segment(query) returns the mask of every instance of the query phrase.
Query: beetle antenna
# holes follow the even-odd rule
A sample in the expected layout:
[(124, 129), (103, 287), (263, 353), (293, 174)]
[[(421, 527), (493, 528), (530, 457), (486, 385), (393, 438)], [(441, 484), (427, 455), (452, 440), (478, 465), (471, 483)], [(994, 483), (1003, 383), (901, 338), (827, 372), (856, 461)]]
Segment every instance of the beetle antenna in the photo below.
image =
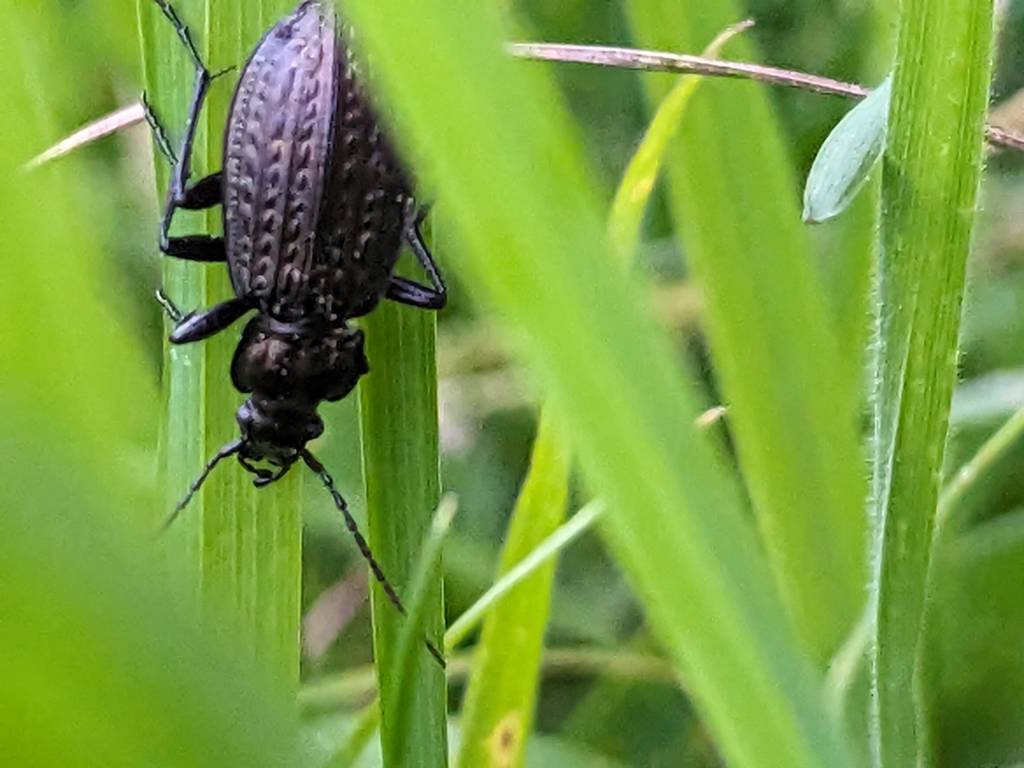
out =
[(239, 439), (224, 446), (209, 460), (201, 473), (191, 485), (188, 491), (173, 511), (166, 518), (161, 526), (160, 531), (162, 532), (169, 528), (191, 501), (213, 471), (220, 462), (238, 453), (242, 449), (243, 441)]
[[(408, 615), (399, 596), (373, 555), (368, 543), (360, 531), (348, 508), (346, 501), (336, 487), (333, 479), (319, 460), (308, 449), (302, 449), (300, 454), (304, 462), (320, 479), (332, 497), (336, 506), (343, 516), (348, 529), (356, 541), (357, 546), (389, 600), (403, 617)], [(446, 668), (446, 662), (443, 654), (429, 639), (423, 638), (428, 650), (442, 668)]]

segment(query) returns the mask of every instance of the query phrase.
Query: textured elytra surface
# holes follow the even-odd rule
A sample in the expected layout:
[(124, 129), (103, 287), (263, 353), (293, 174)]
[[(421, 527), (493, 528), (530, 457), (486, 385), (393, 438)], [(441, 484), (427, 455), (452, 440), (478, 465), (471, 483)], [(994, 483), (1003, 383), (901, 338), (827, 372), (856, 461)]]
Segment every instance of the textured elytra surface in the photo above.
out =
[(373, 309), (385, 291), (401, 246), (402, 231), (411, 210), (407, 180), (361, 87), (340, 24), (330, 9), (310, 0), (270, 30), (244, 68), (237, 87), (226, 134), (224, 166), (225, 189), (224, 226), (233, 285), (238, 294), (257, 297), (262, 311), (284, 321), (320, 318), (332, 326)]

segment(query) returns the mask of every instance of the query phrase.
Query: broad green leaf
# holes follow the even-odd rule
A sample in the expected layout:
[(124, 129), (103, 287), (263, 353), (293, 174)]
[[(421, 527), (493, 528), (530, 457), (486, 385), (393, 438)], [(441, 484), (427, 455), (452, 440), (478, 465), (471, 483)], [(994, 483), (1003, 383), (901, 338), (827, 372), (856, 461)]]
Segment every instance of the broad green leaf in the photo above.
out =
[(268, 683), (268, 676), (237, 652), (242, 642), (227, 628), (218, 639), (197, 630), (194, 609), (178, 582), (159, 567), (159, 545), (149, 533), (157, 517), (152, 498), (151, 426), (160, 413), (156, 376), (103, 244), (120, 234), (102, 226), (115, 219), (116, 201), (77, 157), (27, 175), (22, 172), (24, 161), (68, 129), (51, 118), (64, 89), (75, 87), (64, 57), (68, 43), (53, 35), (62, 3), (6, 3), (0, 6), (0, 66), (21, 74), (5, 85), (5, 108), (0, 114), (0, 221), (7, 274), (0, 287), (0, 525), (0, 649), (0, 764), (27, 768), (75, 765), (85, 768), (258, 767), (300, 763), (292, 702)]
[(803, 220), (811, 224), (822, 223), (839, 215), (847, 208), (863, 187), (881, 156), (885, 143), (892, 78), (888, 77), (863, 100), (851, 109), (836, 126), (820, 147), (805, 183)]
[[(540, 657), (549, 608), (554, 569), (551, 563), (488, 616), (477, 652), (478, 663), (466, 694), (463, 716), (463, 746), (460, 756), (460, 765), (521, 765), (533, 721)], [(641, 224), (668, 148), (701, 78), (682, 78), (678, 86), (664, 99), (625, 172), (614, 197), (608, 223), (609, 238), (614, 251), (623, 262), (632, 262), (638, 242)], [(537, 554), (539, 543), (560, 523), (568, 494), (570, 467), (556, 441), (552, 408), (542, 413), (529, 473), (516, 506), (499, 570), (506, 575)], [(749, 23), (724, 31), (706, 48), (705, 55), (713, 56), (734, 34), (748, 27)]]
[(151, 537), (126, 535), (129, 525), (113, 525), (107, 515), (117, 511), (126, 522), (132, 513), (115, 492), (96, 487), (88, 475), (65, 471), (71, 454), (5, 436), (0, 439), (0, 450), (7, 459), (0, 470), (0, 612), (4, 617), (0, 640), (0, 718), (5, 723), (0, 763), (13, 766), (159, 767), (269, 767), (301, 763), (295, 738), (297, 729), (291, 697), (280, 695), (280, 686), (236, 651), (240, 639), (222, 627), (216, 642), (197, 631), (191, 602), (173, 594), (156, 561)]
[(390, 98), (405, 145), (421, 175), (436, 189), (455, 242), (453, 257), (467, 286), (517, 333), (522, 352), (565, 421), (592, 486), (609, 504), (604, 531), (681, 675), (692, 682), (693, 695), (724, 755), (737, 766), (847, 766), (851, 759), (845, 743), (821, 707), (820, 678), (795, 641), (746, 518), (736, 483), (709, 444), (692, 429), (698, 398), (682, 381), (670, 346), (640, 305), (638, 287), (611, 263), (593, 183), (583, 166), (580, 144), (552, 82), (540, 67), (511, 61), (502, 54), (501, 10), (480, 4), (449, 4), (434, 0), (357, 0), (346, 5), (376, 66), (381, 93)]

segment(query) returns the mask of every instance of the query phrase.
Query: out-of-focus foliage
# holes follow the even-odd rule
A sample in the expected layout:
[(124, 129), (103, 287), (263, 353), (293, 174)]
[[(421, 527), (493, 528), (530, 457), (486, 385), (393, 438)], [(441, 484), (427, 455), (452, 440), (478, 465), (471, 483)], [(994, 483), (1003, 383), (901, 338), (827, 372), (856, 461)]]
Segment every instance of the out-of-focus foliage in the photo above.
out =
[[(156, 482), (162, 320), (150, 297), (160, 274), (153, 241), (156, 219), (152, 158), (145, 128), (132, 129), (29, 176), (19, 169), (25, 160), (83, 123), (134, 99), (142, 88), (135, 3), (14, 0), (0, 5), (0, 60), (8, 77), (0, 119), (0, 616), (0, 721), (10, 723), (28, 700), (43, 714), (0, 745), (0, 764), (269, 765), (291, 748), (289, 717), (249, 687), (226, 653), (189, 627), (189, 607), (170, 595), (165, 558), (143, 534), (165, 506)], [(1019, 518), (1024, 492), (1019, 446), (974, 486), (935, 552), (927, 640), (937, 764), (970, 768), (1023, 761), (1024, 654), (1017, 653), (1024, 630), (1017, 590), (1024, 578)], [(458, 493), (460, 513), (445, 551), (447, 614), (456, 617), (492, 582), (509, 513), (529, 461), (539, 380), (478, 309), (473, 286), (453, 270), (451, 231), (437, 230), (435, 251), (450, 278), (453, 303), (439, 324), (442, 487)], [(950, 476), (1024, 400), (1024, 191), (1022, 158), (1004, 153), (988, 159), (980, 222), (971, 260), (960, 361), (961, 383), (946, 464)], [(720, 754), (681, 687), (645, 678), (606, 680), (592, 667), (565, 673), (542, 665), (535, 729), (526, 765), (715, 766)], [(892, 22), (867, 4), (835, 0), (748, 0), (727, 23), (753, 16), (749, 55), (768, 62), (871, 84), (887, 69)], [(302, 662), (307, 682), (371, 660), (371, 631), (357, 555), (324, 494), (306, 488), (303, 596), (307, 630), (327, 639)], [(661, 654), (638, 602), (597, 536), (588, 536), (564, 553), (558, 569), (547, 637), (548, 646)], [(701, 220), (676, 220), (660, 187), (642, 230), (637, 270), (649, 285), (648, 299), (709, 403), (721, 397), (713, 356), (708, 351), (702, 291), (692, 282), (684, 242)], [(578, 125), (600, 201), (607, 203), (647, 123), (646, 75), (558, 65), (550, 67)], [(861, 263), (848, 256), (868, 253), (875, 222), (854, 210), (808, 235), (823, 305), (838, 319), (837, 403), (867, 390), (860, 357), (868, 342)], [(505, 5), (521, 38), (638, 45), (622, 3), (525, 0)], [(765, 90), (793, 187), (786, 206), (796, 212), (803, 179), (819, 146), (849, 105), (823, 96)], [(332, 431), (322, 450), (358, 514), (363, 514), (354, 399), (330, 408)], [(1009, 3), (1000, 28), (995, 94), (1002, 99), (1023, 85), (1021, 9)], [(310, 723), (309, 736), (329, 755), (352, 725), (348, 711)], [(759, 147), (758, 127), (715, 124), (715, 130)], [(752, 86), (731, 82), (697, 93), (693, 103)], [(456, 736), (463, 677), (454, 678), (450, 698)], [(802, 574), (807, 580), (828, 581), (828, 572)], [(493, 194), (500, 199), (505, 179), (495, 177)]]
[[(230, 623), (217, 640), (199, 633), (180, 573), (172, 576), (152, 535), (157, 370), (146, 350), (147, 335), (126, 292), (141, 287), (123, 273), (108, 246), (116, 242), (117, 204), (137, 190), (114, 152), (107, 168), (84, 156), (26, 175), (22, 164), (63, 130), (61, 97), (79, 84), (102, 105), (108, 100), (73, 75), (92, 49), (85, 26), (70, 34), (64, 9), (52, 3), (15, 3), (0, 7), (0, 67), (10, 73), (0, 123), (0, 213), (5, 279), (0, 282), (0, 632), (0, 719), (4, 724), (0, 764), (27, 766), (272, 766), (297, 757), (296, 724), (287, 699), (271, 698), (264, 673), (235, 659)], [(131, 40), (132, 15), (109, 14), (126, 25), (120, 43)], [(96, 107), (78, 94), (83, 115)]]

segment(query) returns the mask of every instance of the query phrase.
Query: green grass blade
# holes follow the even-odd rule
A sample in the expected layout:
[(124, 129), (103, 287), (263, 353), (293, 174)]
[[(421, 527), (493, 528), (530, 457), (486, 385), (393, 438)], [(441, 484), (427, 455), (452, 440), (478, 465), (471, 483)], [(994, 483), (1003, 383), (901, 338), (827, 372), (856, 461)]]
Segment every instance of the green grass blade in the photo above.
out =
[[(551, 598), (555, 563), (551, 561), (538, 568), (487, 615), (475, 656), (474, 669), (464, 700), (462, 720), (462, 744), (457, 764), (469, 768), (480, 766), (517, 766), (522, 764), (527, 739), (531, 732), (539, 681), (538, 677)], [(516, 504), (499, 565), (499, 574), (506, 574), (522, 562), (563, 520), (568, 499), (571, 462), (556, 415), (548, 408), (539, 422), (528, 473)]]
[(109, 489), (97, 489), (87, 477), (68, 472), (59, 454), (30, 449), (4, 435), (0, 447), (13, 460), (0, 471), (0, 574), (4, 585), (0, 599), (6, 629), (0, 635), (0, 673), (5, 681), (0, 692), (0, 715), (6, 727), (1, 755), (4, 765), (66, 765), (71, 754), (79, 766), (275, 766), (297, 764), (293, 698), (271, 694), (281, 687), (267, 688), (248, 660), (237, 656), (238, 639), (222, 627), (216, 642), (196, 631), (193, 606), (171, 594), (154, 565), (149, 537), (127, 537), (104, 516), (114, 512), (127, 521), (133, 512)]
[(1016, 462), (1006, 467), (1024, 442), (1024, 410), (1019, 410), (1006, 421), (950, 479), (943, 489), (938, 503), (936, 525), (938, 529), (936, 536), (946, 535), (946, 531), (955, 532), (967, 526), (970, 521), (970, 507), (965, 503), (975, 488), (985, 486), (990, 475), (1001, 469), (1012, 472), (1016, 469)]
[(919, 751), (925, 739), (915, 680), (930, 553), (951, 396), (956, 377), (956, 354), (967, 258), (975, 219), (982, 162), (982, 133), (988, 95), (992, 49), (992, 3), (967, 0), (910, 0), (903, 4), (883, 173), (882, 208), (882, 258), (879, 272), (875, 412), (874, 476), (878, 571), (873, 578), (878, 610), (873, 665), (876, 707), (874, 714), (876, 765), (920, 765), (929, 758)]
[[(6, 107), (0, 115), (0, 224), (7, 275), (0, 283), (0, 388), (3, 414), (0, 431), (13, 441), (26, 434), (38, 442), (32, 455), (43, 461), (60, 455), (69, 465), (63, 469), (53, 460), (55, 471), (88, 475), (98, 496), (108, 488), (114, 517), (134, 508), (133, 523), (151, 522), (145, 515), (152, 506), (152, 467), (147, 450), (156, 416), (157, 385), (138, 340), (131, 303), (120, 292), (104, 249), (107, 235), (95, 222), (112, 220), (114, 212), (90, 186), (103, 182), (79, 156), (26, 174), (23, 164), (67, 130), (53, 119), (73, 89), (76, 63), (67, 61), (56, 8), (6, 4), (0, 13), (0, 62), (10, 70), (24, 73), (5, 88)], [(0, 454), (4, 470), (13, 469), (18, 453)]]
[[(514, 566), (502, 575), (491, 587), (454, 621), (445, 633), (445, 651), (449, 654), (482, 622), (488, 611), (496, 606), (539, 569), (546, 565), (566, 547), (591, 528), (604, 512), (604, 504), (596, 500), (581, 509)], [(329, 764), (335, 768), (346, 768), (354, 764), (379, 726), (380, 720), (380, 709), (376, 699), (363, 709), (349, 737), (334, 756)]]
[(104, 516), (113, 511), (130, 520), (131, 510), (107, 490), (76, 481), (55, 452), (43, 460), (4, 434), (0, 447), (13, 460), (0, 471), (0, 578), (4, 583), (0, 603), (6, 628), (0, 634), (0, 717), (6, 725), (1, 758), (6, 765), (57, 766), (72, 761), (79, 766), (275, 766), (297, 764), (294, 707), (291, 697), (274, 696), (227, 642), (236, 638), (224, 629), (217, 643), (197, 632), (183, 601), (172, 597), (151, 559), (144, 565), (144, 556), (152, 554), (148, 538), (127, 537)]
[(680, 673), (692, 682), (694, 697), (726, 758), (738, 766), (848, 766), (850, 753), (822, 709), (819, 677), (796, 648), (753, 534), (743, 516), (738, 489), (703, 438), (695, 434), (696, 397), (682, 386), (670, 346), (639, 305), (639, 289), (611, 263), (592, 184), (583, 166), (581, 150), (558, 95), (539, 67), (514, 62), (501, 55), (501, 12), (482, 4), (447, 4), (438, 0), (362, 0), (345, 5), (372, 53), (384, 93), (390, 95), (421, 175), (433, 182), (450, 215), (464, 279), (519, 332), (523, 350), (565, 418), (593, 486), (609, 503), (606, 533)]
[[(160, 560), (151, 533), (154, 520), (151, 430), (159, 415), (157, 377), (114, 265), (104, 246), (121, 236), (121, 209), (84, 153), (28, 175), (21, 170), (28, 157), (68, 129), (50, 117), (60, 112), (67, 90), (80, 86), (73, 75), (91, 64), (67, 54), (71, 39), (58, 34), (66, 8), (58, 3), (6, 3), (0, 6), (0, 67), (22, 75), (5, 84), (5, 108), (0, 114), (0, 221), (8, 272), (0, 287), (0, 518), (0, 720), (3, 724), (0, 765), (20, 766), (265, 768), (301, 762), (295, 750), (296, 724), (291, 700), (269, 692), (231, 645), (196, 631), (192, 603), (175, 594), (154, 562)], [(116, 16), (132, 42), (134, 7), (118, 4)]]
[[(214, 621), (223, 621), (225, 614), (245, 629), (247, 639), (238, 652), (261, 662), (290, 690), (297, 689), (299, 661), (299, 611), (301, 572), (301, 484), (298, 472), (268, 489), (256, 492), (248, 475), (232, 461), (221, 467), (166, 537), (169, 546), (187, 548), (205, 609)], [(180, 348), (168, 348), (164, 382), (165, 411), (161, 450), (165, 481), (164, 509), (171, 509), (216, 449), (238, 435), (235, 413), (242, 400), (230, 381), (230, 364), (242, 323), (209, 340)], [(292, 8), (290, 0), (263, 0), (241, 3), (182, 0), (174, 5), (191, 27), (193, 36), (212, 71), (243, 64), (268, 24)], [(177, 147), (191, 95), (194, 75), (189, 59), (171, 27), (152, 0), (139, 0), (146, 90)], [(233, 295), (225, 266), (166, 261), (163, 266), (165, 291), (185, 310), (208, 306)], [(205, 111), (194, 166), (197, 177), (220, 169), (223, 127), (231, 95), (233, 77), (223, 77), (214, 85)], [(219, 228), (220, 209), (203, 216), (179, 215), (179, 232)], [(157, 157), (161, 202), (168, 177), (167, 162)]]
[[(439, 502), (438, 430), (435, 356), (436, 319), (433, 313), (385, 302), (362, 322), (366, 333), (366, 352), (372, 372), (360, 384), (361, 425), (369, 543), (384, 571), (401, 596), (405, 595), (422, 542), (427, 538), (432, 514)], [(416, 655), (414, 669), (401, 692), (392, 691), (387, 684), (397, 672), (395, 652), (405, 620), (375, 583), (372, 594), (375, 651), (382, 694), (381, 742), (386, 765), (444, 766), (447, 760), (446, 709), (446, 686), (444, 673), (427, 653)], [(439, 572), (431, 588), (423, 624), (427, 636), (440, 648), (444, 624), (442, 586)], [(399, 722), (405, 723), (401, 732), (395, 729)]]
[[(694, 275), (702, 288), (715, 368), (727, 404), (739, 457), (779, 587), (802, 640), (823, 666), (858, 618), (864, 600), (865, 558), (864, 481), (856, 428), (857, 400), (836, 397), (853, 390), (842, 386), (837, 342), (797, 208), (796, 186), (782, 138), (759, 85), (709, 81), (691, 105), (669, 160), (670, 200)], [(709, 4), (700, 0), (630, 0), (626, 6), (640, 47), (682, 51), (698, 51), (719, 29), (739, 16), (732, 3)], [(673, 77), (650, 75), (642, 79), (655, 103), (676, 83)], [(752, 53), (746, 40), (737, 40), (743, 59)]]
[[(573, 645), (564, 648), (550, 647), (545, 649), (542, 662), (542, 676), (553, 678), (587, 676), (656, 683), (675, 687), (680, 683), (672, 666), (661, 657), (650, 653)], [(354, 708), (376, 693), (376, 673), (373, 665), (366, 665), (318, 680), (303, 687), (299, 698), (301, 711), (307, 716)], [(467, 679), (472, 669), (472, 653), (458, 653), (448, 657), (447, 675), (450, 682)]]
[(527, 555), (518, 561), (515, 566), (505, 571), (496, 582), (453, 622), (445, 633), (446, 649), (455, 649), (476, 628), (490, 609), (526, 580), (542, 566), (553, 559), (565, 548), (593, 526), (605, 511), (605, 505), (599, 501), (594, 501), (582, 508), (541, 542)]
[[(427, 538), (423, 543), (417, 564), (413, 572), (407, 605), (408, 616), (401, 627), (394, 654), (394, 662), (389, 670), (391, 676), (387, 684), (391, 690), (387, 698), (391, 701), (399, 701), (406, 689), (405, 685), (415, 668), (417, 656), (428, 652), (424, 647), (423, 623), (430, 600), (440, 576), (443, 545), (457, 510), (457, 504), (453, 496), (443, 498), (433, 521)], [(405, 721), (413, 715), (409, 707), (396, 710), (393, 730), (396, 741), (392, 748), (395, 754), (406, 754), (406, 742), (411, 730)]]
[[(652, 193), (663, 168), (666, 153), (677, 132), (685, 111), (702, 79), (698, 76), (679, 77), (677, 83), (661, 101), (640, 144), (630, 160), (613, 200), (609, 217), (609, 236), (614, 250), (621, 258), (631, 260), (639, 243), (641, 225)], [(720, 34), (701, 54), (707, 57), (715, 57), (733, 36), (752, 26), (753, 22), (748, 21), (729, 28)]]
[[(532, 726), (544, 630), (549, 612), (554, 570), (552, 562), (488, 616), (477, 652), (479, 667), (473, 671), (462, 714), (463, 744), (459, 759), (460, 765), (521, 765)], [(555, 437), (553, 408), (542, 413), (528, 475), (514, 512), (499, 572), (504, 574), (489, 592), (499, 594), (507, 577), (542, 558), (547, 534), (555, 535), (565, 507), (571, 470)], [(687, 76), (665, 97), (626, 169), (612, 202), (607, 231), (614, 251), (622, 261), (632, 262), (639, 242), (641, 224), (668, 149), (701, 78)], [(749, 27), (750, 21), (723, 31), (704, 52), (713, 57), (731, 37)], [(472, 616), (465, 615), (450, 629), (464, 631)]]

